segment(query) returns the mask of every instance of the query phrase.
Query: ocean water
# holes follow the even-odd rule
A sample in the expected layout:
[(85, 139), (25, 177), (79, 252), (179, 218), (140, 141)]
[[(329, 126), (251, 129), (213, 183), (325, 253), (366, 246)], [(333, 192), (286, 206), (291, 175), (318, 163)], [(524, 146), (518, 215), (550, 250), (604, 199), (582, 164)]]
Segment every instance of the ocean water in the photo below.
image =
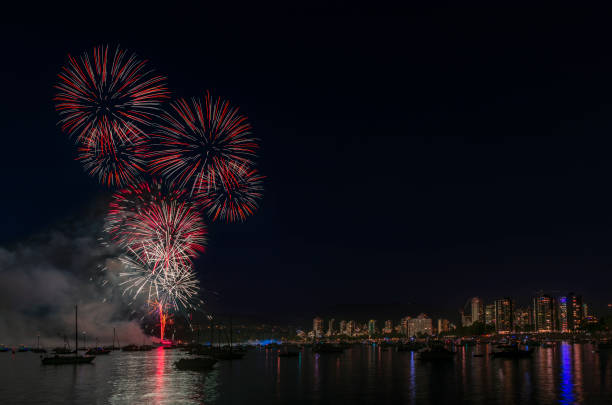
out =
[(591, 345), (561, 343), (552, 348), (537, 348), (533, 358), (514, 360), (472, 356), (475, 351), (490, 350), (490, 346), (462, 347), (454, 360), (445, 362), (421, 362), (413, 352), (397, 352), (376, 346), (355, 346), (341, 354), (313, 354), (308, 348), (295, 358), (278, 358), (276, 349), (255, 349), (248, 352), (244, 359), (236, 361), (221, 361), (209, 372), (192, 372), (175, 370), (173, 362), (187, 355), (178, 350), (154, 350), (150, 352), (114, 352), (107, 356), (98, 356), (92, 365), (42, 366), (38, 355), (31, 353), (0, 353), (0, 404), (327, 404), (612, 404), (612, 353), (595, 353)]

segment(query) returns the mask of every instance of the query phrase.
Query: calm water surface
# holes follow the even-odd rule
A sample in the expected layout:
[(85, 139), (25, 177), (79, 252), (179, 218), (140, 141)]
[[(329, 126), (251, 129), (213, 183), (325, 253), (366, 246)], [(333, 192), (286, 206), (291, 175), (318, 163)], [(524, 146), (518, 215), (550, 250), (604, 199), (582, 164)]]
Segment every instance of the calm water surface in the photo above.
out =
[(419, 361), (413, 352), (396, 352), (376, 346), (356, 346), (340, 355), (331, 354), (315, 355), (308, 349), (297, 358), (278, 358), (276, 350), (256, 349), (249, 352), (242, 361), (219, 362), (212, 371), (205, 373), (177, 371), (172, 364), (185, 354), (176, 350), (158, 350), (140, 353), (115, 352), (107, 356), (98, 356), (92, 365), (41, 366), (38, 355), (31, 353), (0, 353), (0, 404), (291, 404), (453, 404), (457, 403), (494, 404), (612, 404), (612, 354), (595, 353), (592, 346), (562, 343), (552, 348), (538, 348), (532, 359), (510, 360), (471, 356), (476, 351), (487, 350), (487, 346), (460, 349), (454, 361), (442, 363), (427, 363)]

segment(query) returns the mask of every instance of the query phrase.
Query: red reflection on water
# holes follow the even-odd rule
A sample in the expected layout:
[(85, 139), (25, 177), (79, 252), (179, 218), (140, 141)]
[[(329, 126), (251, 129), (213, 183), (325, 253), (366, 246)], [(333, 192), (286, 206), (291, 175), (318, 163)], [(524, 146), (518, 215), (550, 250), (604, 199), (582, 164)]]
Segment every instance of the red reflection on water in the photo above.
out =
[(155, 366), (156, 366), (155, 375), (155, 396), (158, 402), (156, 403), (160, 403), (164, 396), (165, 380), (165, 352), (164, 348), (160, 346), (157, 350), (157, 354)]

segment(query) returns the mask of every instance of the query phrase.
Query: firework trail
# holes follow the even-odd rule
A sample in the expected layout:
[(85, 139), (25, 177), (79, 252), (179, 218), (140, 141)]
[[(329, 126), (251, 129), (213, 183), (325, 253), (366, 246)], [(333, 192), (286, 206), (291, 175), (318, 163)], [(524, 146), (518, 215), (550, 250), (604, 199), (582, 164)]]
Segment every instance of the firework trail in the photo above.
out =
[(212, 185), (205, 183), (200, 183), (195, 195), (198, 202), (205, 210), (213, 222), (219, 219), (229, 222), (244, 221), (246, 217), (253, 214), (258, 209), (258, 202), (263, 196), (263, 176), (255, 169), (242, 166), (232, 171), (227, 181), (221, 176), (220, 184)]
[(159, 181), (154, 180), (152, 184), (144, 183), (121, 190), (115, 194), (108, 213), (105, 228), (112, 241), (122, 247), (130, 249), (145, 257), (155, 266), (161, 265), (166, 267), (187, 264), (203, 250), (206, 242), (206, 227), (199, 212), (191, 202), (185, 198), (185, 191), (166, 187)]
[(123, 269), (119, 274), (121, 280), (120, 285), (124, 290), (123, 294), (131, 297), (134, 303), (140, 297), (144, 298), (151, 309), (151, 314), (155, 314), (159, 317), (160, 329), (160, 341), (164, 341), (165, 328), (170, 311), (175, 312), (195, 310), (203, 303), (197, 298), (199, 293), (199, 283), (195, 274), (189, 266), (177, 265), (167, 266), (155, 266), (148, 257), (143, 257), (131, 249), (119, 258), (123, 265)]
[(172, 184), (178, 187), (187, 189), (191, 196), (199, 185), (205, 183), (214, 188), (220, 182), (229, 182), (235, 170), (243, 165), (252, 166), (258, 147), (257, 140), (251, 136), (251, 127), (244, 116), (239, 113), (237, 108), (232, 108), (227, 101), (212, 98), (208, 92), (203, 101), (194, 98), (191, 103), (181, 99), (171, 104), (171, 111), (160, 115), (161, 123), (156, 126), (153, 135), (153, 141), (156, 147), (150, 154), (151, 160), (150, 165), (152, 173), (160, 174)]

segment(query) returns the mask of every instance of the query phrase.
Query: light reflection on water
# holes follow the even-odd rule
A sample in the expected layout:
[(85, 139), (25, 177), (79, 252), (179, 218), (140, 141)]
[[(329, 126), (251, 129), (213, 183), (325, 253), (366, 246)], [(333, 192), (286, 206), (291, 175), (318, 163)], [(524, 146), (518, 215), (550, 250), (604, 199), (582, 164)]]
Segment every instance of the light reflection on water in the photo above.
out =
[(560, 388), (561, 392), (560, 397), (560, 404), (573, 404), (575, 400), (573, 392), (573, 379), (571, 359), (571, 345), (565, 342), (561, 344), (561, 366), (560, 364), (561, 371), (561, 375)]
[(243, 360), (232, 362), (220, 362), (208, 373), (177, 371), (172, 363), (186, 354), (179, 351), (160, 349), (142, 353), (115, 352), (108, 356), (99, 356), (93, 365), (42, 367), (37, 355), (30, 353), (0, 354), (0, 403), (49, 404), (75, 403), (80, 404), (102, 403), (119, 404), (275, 404), (301, 402), (306, 403), (363, 403), (367, 404), (404, 403), (416, 404), (429, 403), (554, 403), (561, 404), (584, 403), (612, 403), (612, 354), (594, 353), (592, 346), (561, 343), (549, 348), (537, 348), (533, 358), (517, 360), (493, 359), (488, 356), (474, 358), (473, 353), (488, 353), (491, 346), (461, 347), (454, 361), (441, 363), (420, 362), (414, 352), (397, 352), (378, 346), (355, 346), (341, 354), (313, 354), (308, 348), (297, 357), (278, 358), (278, 349), (256, 349), (249, 352)]

